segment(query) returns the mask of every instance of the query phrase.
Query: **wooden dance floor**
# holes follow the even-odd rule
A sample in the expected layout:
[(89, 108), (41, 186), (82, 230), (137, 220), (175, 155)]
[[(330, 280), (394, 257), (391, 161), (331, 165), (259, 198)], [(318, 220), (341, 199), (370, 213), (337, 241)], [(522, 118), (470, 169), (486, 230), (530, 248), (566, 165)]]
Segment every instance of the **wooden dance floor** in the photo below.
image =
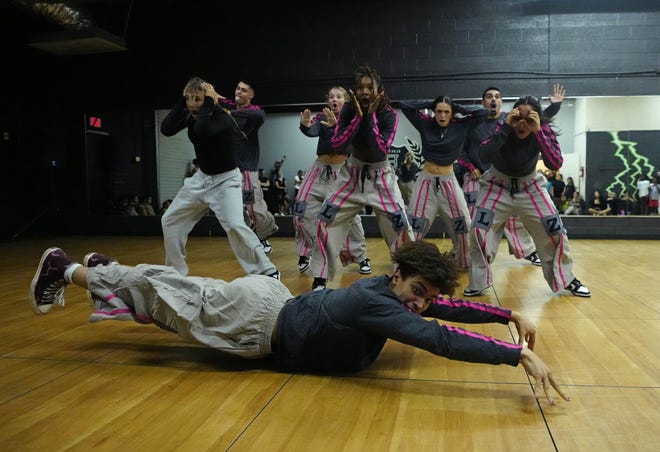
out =
[[(529, 379), (522, 367), (494, 366), (454, 362), (389, 340), (374, 366), (358, 374), (331, 376), (278, 373), (259, 363), (239, 360), (180, 340), (177, 336), (152, 326), (113, 321), (88, 324), (89, 308), (84, 290), (69, 286), (64, 309), (56, 305), (48, 316), (34, 316), (25, 298), (40, 255), (46, 247), (59, 246), (78, 261), (88, 251), (104, 252), (127, 264), (164, 263), (162, 237), (65, 237), (0, 243), (2, 314), (0, 321), (0, 450), (9, 451), (324, 451), (660, 451), (660, 247), (657, 241), (571, 240), (575, 275), (593, 291), (590, 299), (551, 293), (539, 268), (508, 255), (504, 241), (494, 266), (495, 288), (474, 299), (515, 309), (534, 319), (539, 328), (536, 351), (547, 362), (572, 401), (558, 400), (555, 407), (534, 399)], [(230, 279), (243, 274), (224, 237), (191, 237), (187, 253), (192, 274)], [(294, 294), (310, 289), (312, 278), (298, 273), (293, 238), (274, 238), (271, 258), (283, 274), (282, 280)], [(375, 274), (392, 273), (383, 239), (369, 238), (367, 243)], [(495, 324), (462, 327), (512, 342), (516, 328)], [(346, 267), (328, 287), (343, 286), (362, 276), (355, 265)], [(448, 239), (431, 239), (445, 250), (451, 246)]]

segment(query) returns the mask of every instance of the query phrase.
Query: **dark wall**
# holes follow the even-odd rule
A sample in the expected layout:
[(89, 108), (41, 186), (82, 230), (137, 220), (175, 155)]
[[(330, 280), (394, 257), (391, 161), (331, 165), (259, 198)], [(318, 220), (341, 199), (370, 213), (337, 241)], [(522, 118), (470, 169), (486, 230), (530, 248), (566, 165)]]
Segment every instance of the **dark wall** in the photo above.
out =
[[(213, 82), (221, 93), (231, 95), (237, 79), (247, 77), (257, 84), (256, 102), (275, 112), (278, 105), (317, 103), (331, 83), (351, 84), (351, 72), (359, 65), (370, 64), (381, 72), (388, 95), (392, 100), (450, 94), (457, 98), (478, 97), (485, 86), (496, 83), (507, 97), (524, 94), (547, 95), (552, 82), (558, 81), (567, 86), (570, 95), (660, 95), (660, 3), (655, 0), (509, 1), (476, 0), (393, 2), (389, 1), (335, 2), (273, 2), (266, 7), (240, 3), (165, 0), (157, 2), (119, 2), (127, 11), (112, 31), (123, 37), (128, 51), (81, 56), (56, 56), (31, 48), (13, 37), (28, 34), (20, 22), (13, 31), (6, 27), (2, 47), (6, 60), (0, 79), (5, 90), (5, 101), (0, 109), (3, 131), (10, 134), (0, 142), (10, 174), (0, 185), (4, 203), (17, 216), (2, 225), (1, 238), (11, 237), (23, 229), (49, 204), (46, 185), (56, 179), (58, 194), (67, 198), (57, 206), (65, 218), (67, 210), (85, 211), (89, 195), (85, 176), (83, 114), (93, 112), (141, 112), (170, 107), (191, 75), (199, 75)], [(130, 157), (142, 152), (143, 164), (127, 163), (124, 183), (146, 193), (155, 189), (153, 130), (140, 114), (129, 121), (134, 149), (120, 149)], [(66, 167), (50, 168), (42, 164), (57, 152), (65, 152)], [(61, 218), (48, 219), (53, 229)]]
[(128, 51), (84, 56), (57, 57), (21, 44), (10, 53), (10, 58), (24, 58), (5, 73), (33, 94), (56, 102), (59, 107), (69, 104), (91, 108), (105, 107), (168, 108), (190, 75), (199, 75), (213, 81), (221, 92), (230, 93), (238, 77), (248, 77), (258, 84), (257, 100), (263, 105), (317, 102), (329, 83), (349, 83), (354, 67), (367, 63), (380, 70), (392, 99), (435, 96), (441, 90), (459, 98), (479, 96), (485, 84), (496, 81), (506, 95), (547, 94), (551, 82), (559, 80), (569, 87), (571, 96), (660, 94), (660, 5), (656, 0), (508, 1), (477, 0), (394, 2), (390, 1), (333, 2), (331, 7), (317, 2), (273, 2), (266, 8), (212, 1), (163, 1), (156, 6), (150, 2), (134, 2), (126, 23), (118, 32), (124, 35)]
[[(95, 112), (86, 117), (85, 146), (84, 155), (88, 198), (85, 203), (89, 213), (106, 214), (115, 211), (119, 200), (123, 198), (151, 196), (155, 196), (157, 186), (154, 111), (134, 111), (117, 111)], [(90, 125), (92, 117), (96, 119), (96, 127)]]

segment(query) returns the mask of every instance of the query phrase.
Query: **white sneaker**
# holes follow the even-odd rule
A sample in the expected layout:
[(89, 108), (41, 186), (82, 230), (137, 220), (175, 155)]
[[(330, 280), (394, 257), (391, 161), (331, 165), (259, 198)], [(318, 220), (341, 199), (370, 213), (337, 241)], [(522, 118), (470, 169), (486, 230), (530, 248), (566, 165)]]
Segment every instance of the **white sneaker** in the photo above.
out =
[(484, 292), (490, 288), (490, 286), (487, 287), (483, 289), (467, 289), (467, 288), (463, 291), (463, 295), (469, 297), (482, 295)]
[(359, 272), (362, 274), (369, 274), (372, 272), (372, 268), (370, 264), (370, 260), (371, 259), (367, 258), (360, 262), (359, 265)]
[(314, 291), (318, 291), (326, 289), (326, 286), (327, 280), (323, 278), (317, 278), (314, 278), (312, 289)]
[(588, 288), (581, 283), (576, 277), (571, 282), (565, 289), (571, 292), (573, 295), (581, 297), (590, 297), (591, 293)]
[(310, 265), (310, 261), (309, 257), (305, 256), (300, 256), (299, 259), (297, 266), (298, 264), (298, 269), (300, 273), (304, 272), (308, 269)]
[(264, 239), (259, 241), (263, 244), (265, 254), (268, 255), (272, 253), (272, 246), (268, 239)]
[(535, 251), (528, 256), (524, 258), (529, 261), (530, 261), (532, 265), (537, 266), (541, 266), (542, 264), (541, 260), (536, 251)]

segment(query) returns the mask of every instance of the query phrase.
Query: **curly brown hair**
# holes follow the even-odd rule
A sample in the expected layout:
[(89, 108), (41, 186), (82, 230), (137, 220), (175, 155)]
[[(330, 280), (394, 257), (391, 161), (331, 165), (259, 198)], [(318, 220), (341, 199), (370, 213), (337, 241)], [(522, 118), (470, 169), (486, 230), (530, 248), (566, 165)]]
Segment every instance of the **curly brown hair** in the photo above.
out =
[(438, 287), (441, 294), (452, 296), (459, 283), (460, 271), (451, 253), (449, 252), (441, 252), (435, 244), (423, 240), (406, 243), (397, 249), (392, 255), (392, 262), (396, 264), (401, 273), (403, 279), (410, 277), (419, 276), (425, 279), (430, 283)]

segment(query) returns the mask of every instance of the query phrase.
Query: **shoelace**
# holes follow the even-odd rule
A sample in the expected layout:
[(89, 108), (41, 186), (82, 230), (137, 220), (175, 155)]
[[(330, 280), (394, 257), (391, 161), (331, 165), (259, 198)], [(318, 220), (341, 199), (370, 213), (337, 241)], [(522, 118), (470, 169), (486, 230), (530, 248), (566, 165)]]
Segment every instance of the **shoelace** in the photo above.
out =
[(568, 288), (572, 291), (576, 291), (583, 287), (582, 283), (577, 279), (575, 278), (570, 284)]
[(55, 281), (51, 282), (47, 288), (43, 292), (41, 299), (42, 304), (58, 304), (64, 307), (64, 302), (65, 280), (62, 278)]

